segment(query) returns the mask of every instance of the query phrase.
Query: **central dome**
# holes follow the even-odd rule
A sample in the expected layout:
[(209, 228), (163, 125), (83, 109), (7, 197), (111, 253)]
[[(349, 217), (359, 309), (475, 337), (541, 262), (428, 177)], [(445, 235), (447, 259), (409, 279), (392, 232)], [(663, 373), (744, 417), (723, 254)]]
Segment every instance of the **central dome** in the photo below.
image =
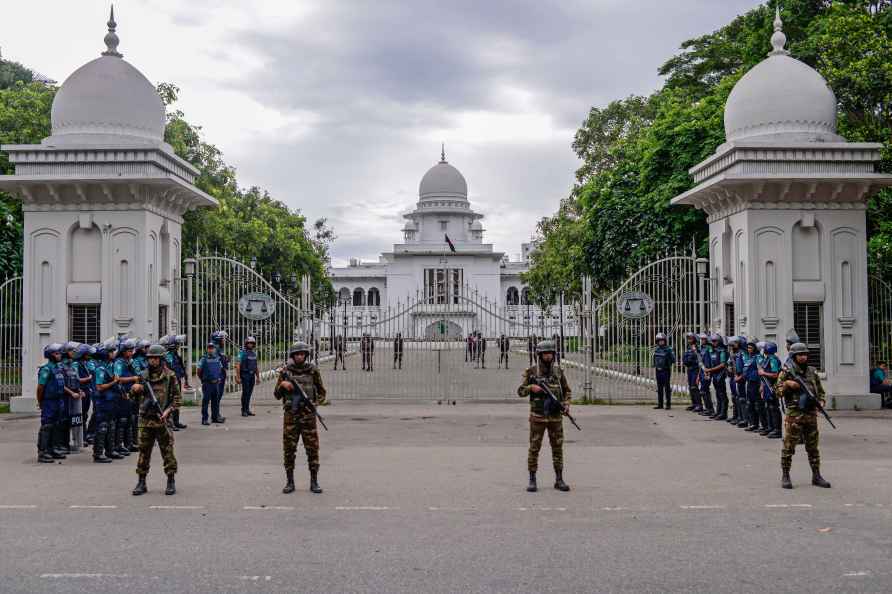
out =
[(467, 182), (461, 173), (444, 159), (427, 171), (421, 180), (419, 188), (419, 196), (422, 200), (436, 198), (446, 198), (467, 200), (468, 192)]
[(109, 22), (109, 32), (105, 39), (108, 49), (99, 57), (82, 66), (69, 76), (56, 93), (52, 107), (52, 143), (63, 142), (89, 142), (99, 136), (105, 141), (114, 140), (126, 142), (163, 142), (166, 120), (164, 104), (152, 84), (140, 71), (124, 60), (117, 51), (118, 40), (113, 15)]
[(802, 62), (791, 57), (784, 47), (786, 39), (781, 29), (782, 25), (779, 13), (775, 21), (775, 32), (772, 38), (773, 49), (768, 58), (756, 65), (740, 79), (730, 94), (725, 108), (724, 119), (727, 141), (747, 139), (757, 140), (816, 141), (843, 141), (836, 133), (837, 111), (837, 99), (824, 78), (814, 69)]

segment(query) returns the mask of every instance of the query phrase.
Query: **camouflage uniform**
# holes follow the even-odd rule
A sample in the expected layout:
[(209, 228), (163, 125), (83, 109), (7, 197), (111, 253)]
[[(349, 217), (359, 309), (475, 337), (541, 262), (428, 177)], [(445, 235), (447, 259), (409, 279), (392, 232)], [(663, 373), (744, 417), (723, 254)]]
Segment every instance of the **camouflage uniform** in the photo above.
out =
[(571, 390), (562, 369), (554, 362), (548, 370), (541, 363), (528, 368), (524, 372), (522, 382), (517, 391), (519, 397), (530, 399), (530, 442), (528, 456), (528, 469), (531, 473), (537, 471), (539, 452), (541, 448), (544, 436), (547, 430), (552, 451), (553, 462), (555, 471), (562, 472), (563, 468), (563, 429), (561, 413), (546, 415), (545, 402), (549, 398), (544, 392), (534, 393), (530, 390), (534, 378), (543, 378), (554, 394), (564, 403), (568, 403), (571, 399)]
[(323, 385), (321, 374), (316, 366), (307, 362), (302, 365), (298, 365), (292, 361), (280, 372), (274, 392), (275, 397), (283, 401), (284, 416), (283, 425), (283, 450), (285, 471), (294, 471), (297, 442), (302, 438), (307, 455), (309, 470), (314, 472), (319, 470), (319, 441), (315, 414), (305, 406), (296, 416), (292, 411), (292, 403), (293, 393), (280, 388), (280, 384), (285, 381), (299, 384), (308, 398), (318, 406), (326, 402), (326, 391)]
[[(136, 473), (144, 478), (149, 472), (152, 451), (156, 440), (164, 462), (164, 473), (169, 476), (176, 474), (177, 469), (177, 461), (174, 454), (174, 438), (165, 423), (161, 421), (159, 413), (155, 409), (145, 410), (142, 405), (150, 398), (148, 391), (144, 389), (138, 396), (139, 400), (138, 450), (139, 454)], [(181, 404), (181, 396), (180, 385), (175, 372), (160, 366), (156, 369), (149, 368), (145, 379), (150, 383), (162, 410), (170, 408), (174, 411), (178, 410)]]
[[(800, 441), (804, 443), (812, 470), (817, 472), (820, 466), (818, 421), (817, 420), (817, 410), (805, 411), (799, 408), (800, 390), (792, 390), (785, 385), (785, 381), (790, 379), (789, 372), (785, 367), (780, 373), (777, 379), (776, 390), (777, 398), (783, 399), (786, 407), (785, 427), (781, 459), (782, 469), (787, 472), (790, 470), (796, 446)], [(815, 369), (807, 365), (803, 371), (802, 367), (791, 361), (790, 365), (797, 367), (796, 372), (805, 382), (811, 391), (822, 403), (825, 398), (825, 392)]]

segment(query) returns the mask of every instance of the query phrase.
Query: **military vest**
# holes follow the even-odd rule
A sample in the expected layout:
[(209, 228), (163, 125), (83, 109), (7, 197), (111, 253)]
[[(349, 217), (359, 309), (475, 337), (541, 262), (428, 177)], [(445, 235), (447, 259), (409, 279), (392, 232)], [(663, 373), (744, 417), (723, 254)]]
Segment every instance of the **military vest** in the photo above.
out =
[[(527, 373), (530, 379), (538, 377), (543, 379), (555, 396), (562, 401), (563, 399), (561, 378), (563, 377), (563, 370), (556, 364), (552, 364), (549, 373), (543, 373), (544, 370), (537, 364), (528, 369)], [(546, 403), (550, 398), (547, 394), (543, 392), (537, 393), (530, 391), (530, 401), (531, 413), (541, 416), (547, 416)]]
[[(147, 378), (158, 401), (161, 409), (163, 411), (172, 405), (174, 400), (172, 390), (172, 379), (175, 380), (175, 374), (169, 370), (161, 369), (159, 372), (153, 373), (149, 370)], [(144, 412), (142, 407), (146, 400), (151, 398), (146, 390), (140, 395), (140, 407), (141, 413), (139, 419), (139, 425), (143, 427), (161, 427), (163, 424), (157, 411), (153, 409), (149, 411)]]

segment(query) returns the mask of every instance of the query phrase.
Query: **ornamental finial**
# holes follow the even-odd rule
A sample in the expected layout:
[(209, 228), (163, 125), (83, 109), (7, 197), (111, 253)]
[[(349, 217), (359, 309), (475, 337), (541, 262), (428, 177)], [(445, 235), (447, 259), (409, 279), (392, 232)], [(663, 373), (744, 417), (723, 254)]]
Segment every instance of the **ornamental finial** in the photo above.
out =
[(122, 54), (117, 51), (117, 48), (119, 44), (119, 38), (116, 33), (116, 24), (114, 16), (114, 7), (111, 5), (109, 21), (107, 23), (108, 31), (103, 40), (108, 48), (101, 54), (105, 56), (122, 57)]
[(780, 6), (779, 3), (776, 7), (776, 15), (774, 21), (774, 32), (771, 38), (771, 41), (773, 49), (769, 55), (773, 56), (780, 55), (789, 55), (789, 51), (785, 49), (787, 38), (783, 31), (783, 22), (780, 15)]

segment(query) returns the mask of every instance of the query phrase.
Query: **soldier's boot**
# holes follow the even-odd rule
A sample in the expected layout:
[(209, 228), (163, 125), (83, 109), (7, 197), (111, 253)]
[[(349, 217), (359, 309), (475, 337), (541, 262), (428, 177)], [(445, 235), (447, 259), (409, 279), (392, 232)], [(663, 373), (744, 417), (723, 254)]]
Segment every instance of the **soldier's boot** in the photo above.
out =
[(172, 414), (173, 418), (173, 424), (176, 429), (186, 429), (187, 425), (180, 423), (180, 410), (174, 410)]
[(174, 495), (176, 492), (176, 488), (174, 474), (167, 474), (167, 483), (165, 491), (165, 495)]
[(137, 496), (147, 493), (146, 476), (144, 475), (138, 475), (138, 482), (136, 486), (132, 491), (132, 495)]
[(310, 473), (311, 476), (310, 481), (310, 491), (316, 494), (319, 494), (323, 492), (323, 489), (319, 486), (318, 481), (318, 470), (311, 470)]
[(294, 470), (286, 470), (286, 484), (283, 489), (283, 493), (288, 494), (294, 492), (295, 488), (294, 479)]
[(822, 477), (819, 468), (816, 466), (812, 466), (812, 484), (819, 487), (826, 488), (831, 488), (831, 484)]
[(527, 488), (526, 487), (527, 492), (536, 492), (538, 489), (536, 479), (536, 471), (529, 471), (529, 482)]
[(787, 489), (794, 489), (790, 478), (790, 474), (788, 469), (782, 469), (782, 488)]
[(53, 463), (54, 459), (49, 450), (51, 435), (50, 431), (47, 429), (51, 427), (50, 425), (42, 425), (39, 430), (38, 435), (38, 463)]
[(562, 475), (562, 471), (556, 471), (556, 477), (554, 485), (554, 489), (564, 492), (570, 491), (570, 487), (564, 482)]

